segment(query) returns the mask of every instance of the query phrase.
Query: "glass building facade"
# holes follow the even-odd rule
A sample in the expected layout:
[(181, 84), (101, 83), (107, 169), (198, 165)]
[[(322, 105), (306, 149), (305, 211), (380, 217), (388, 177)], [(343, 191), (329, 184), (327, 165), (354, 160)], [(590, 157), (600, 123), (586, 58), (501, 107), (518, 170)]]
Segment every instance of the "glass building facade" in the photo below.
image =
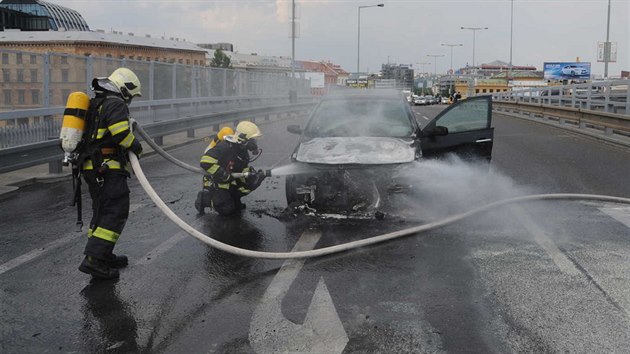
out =
[[(0, 25), (0, 30), (4, 29), (15, 28), (29, 31), (40, 30), (51, 30), (56, 31), (63, 30), (90, 31), (89, 27), (81, 15), (77, 11), (55, 4), (43, 1), (35, 0), (4, 0), (0, 3), (0, 7), (11, 11), (3, 11), (3, 21)], [(47, 18), (47, 26), (41, 24), (43, 18)], [(14, 20), (17, 16), (20, 20)]]

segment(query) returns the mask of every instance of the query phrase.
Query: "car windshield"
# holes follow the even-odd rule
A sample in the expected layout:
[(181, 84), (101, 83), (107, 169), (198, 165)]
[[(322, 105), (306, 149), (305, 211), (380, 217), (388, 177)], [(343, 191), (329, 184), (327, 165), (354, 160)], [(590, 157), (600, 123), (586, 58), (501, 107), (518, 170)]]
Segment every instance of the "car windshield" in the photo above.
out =
[(348, 100), (333, 100), (323, 101), (314, 113), (305, 131), (305, 136), (312, 137), (357, 137), (361, 136), (372, 137), (409, 137), (413, 132), (413, 127), (403, 102), (398, 100), (350, 99)]

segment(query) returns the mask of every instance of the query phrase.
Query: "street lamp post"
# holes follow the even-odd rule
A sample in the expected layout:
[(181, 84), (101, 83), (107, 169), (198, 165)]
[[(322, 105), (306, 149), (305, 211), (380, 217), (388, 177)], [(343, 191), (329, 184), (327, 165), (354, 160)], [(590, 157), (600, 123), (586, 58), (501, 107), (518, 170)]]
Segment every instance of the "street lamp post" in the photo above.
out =
[(451, 60), (450, 67), (451, 71), (453, 71), (454, 73), (453, 64), (453, 47), (459, 46), (463, 46), (463, 44), (448, 44), (442, 43), (441, 46), (446, 46), (450, 47), (450, 56)]
[(513, 32), (513, 0), (511, 0), (511, 7), (510, 26), (510, 56), (508, 73), (506, 82), (507, 81), (508, 81), (512, 74), (512, 65), (513, 67), (512, 60), (512, 48)]
[(429, 62), (423, 62), (419, 63), (415, 63), (418, 64), (422, 65), (422, 73), (424, 73), (424, 67), (425, 65), (429, 65), (431, 63)]
[(434, 57), (434, 76), (437, 76), (437, 57), (444, 57), (444, 55), (442, 54), (439, 55), (435, 54), (430, 54), (426, 56), (433, 57)]
[(608, 3), (607, 29), (606, 36), (606, 41), (604, 47), (604, 65), (605, 63), (604, 72), (604, 78), (608, 80), (608, 65), (610, 60), (611, 52), (611, 46), (609, 41), (610, 27), (610, 17), (611, 5), (611, 1), (609, 0)]
[(376, 5), (359, 6), (358, 9), (358, 30), (357, 51), (357, 71), (356, 69), (357, 74), (361, 71), (359, 70), (360, 60), (360, 19), (361, 9), (365, 8), (376, 7), (384, 7), (384, 4), (381, 3)]
[(476, 31), (481, 30), (486, 30), (489, 28), (487, 27), (461, 27), (461, 29), (465, 29), (472, 30), (473, 32), (473, 54), (472, 63), (473, 69), (475, 66), (475, 37)]

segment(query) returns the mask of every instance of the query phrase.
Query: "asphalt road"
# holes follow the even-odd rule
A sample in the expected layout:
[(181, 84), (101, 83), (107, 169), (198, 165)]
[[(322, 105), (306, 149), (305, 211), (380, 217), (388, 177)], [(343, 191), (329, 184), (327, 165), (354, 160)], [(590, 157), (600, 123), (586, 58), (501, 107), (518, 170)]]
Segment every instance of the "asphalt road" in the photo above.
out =
[[(507, 206), (425, 233), (345, 253), (301, 261), (278, 261), (243, 258), (215, 250), (182, 232), (154, 206), (135, 179), (131, 180), (132, 214), (115, 250), (131, 257), (118, 282), (94, 282), (77, 270), (86, 238), (74, 232), (75, 210), (68, 205), (71, 195), (70, 182), (29, 186), (12, 198), (0, 202), (0, 353), (85, 353), (241, 353), (313, 352), (317, 353), (480, 352), (624, 352), (630, 345), (630, 243), (630, 207), (618, 204), (571, 201), (545, 201)], [(174, 212), (203, 233), (228, 244), (255, 250), (280, 251), (312, 249), (364, 238), (432, 221), (494, 201), (520, 195), (555, 192), (603, 194), (629, 197), (630, 152), (536, 123), (494, 115), (495, 141), (490, 171), (452, 159), (443, 162), (427, 161), (417, 166), (417, 189), (406, 201), (406, 217), (377, 220), (321, 219), (285, 211), (283, 176), (272, 177), (246, 199), (247, 208), (240, 216), (224, 218), (211, 213), (199, 216), (192, 205), (202, 178), (172, 165), (155, 155), (140, 161), (151, 184)], [(255, 167), (281, 166), (287, 162), (297, 137), (286, 132), (285, 126), (297, 122), (287, 120), (261, 126), (265, 135), (260, 144), (264, 151)], [(205, 144), (198, 143), (171, 151), (176, 157), (196, 166)], [(436, 115), (444, 106), (413, 107), (422, 126)], [(87, 208), (83, 220), (90, 220)]]

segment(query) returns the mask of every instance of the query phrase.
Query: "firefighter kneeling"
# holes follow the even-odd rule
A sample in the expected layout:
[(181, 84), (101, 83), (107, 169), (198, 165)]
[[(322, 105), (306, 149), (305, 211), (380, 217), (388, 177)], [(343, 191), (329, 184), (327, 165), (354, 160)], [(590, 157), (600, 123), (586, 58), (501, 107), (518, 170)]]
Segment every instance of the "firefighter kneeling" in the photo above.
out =
[[(266, 176), (263, 170), (257, 171), (249, 166), (250, 160), (250, 152), (255, 155), (260, 153), (255, 138), (262, 136), (260, 130), (253, 122), (243, 121), (237, 125), (235, 134), (226, 136), (213, 147), (207, 150), (201, 159), (200, 166), (211, 176), (211, 180), (204, 180), (204, 189), (200, 191), (195, 202), (195, 206), (201, 215), (206, 207), (211, 207), (221, 215), (229, 215), (245, 208), (245, 204), (241, 203), (241, 198), (260, 186)], [(232, 173), (247, 173), (246, 177), (233, 178)]]

